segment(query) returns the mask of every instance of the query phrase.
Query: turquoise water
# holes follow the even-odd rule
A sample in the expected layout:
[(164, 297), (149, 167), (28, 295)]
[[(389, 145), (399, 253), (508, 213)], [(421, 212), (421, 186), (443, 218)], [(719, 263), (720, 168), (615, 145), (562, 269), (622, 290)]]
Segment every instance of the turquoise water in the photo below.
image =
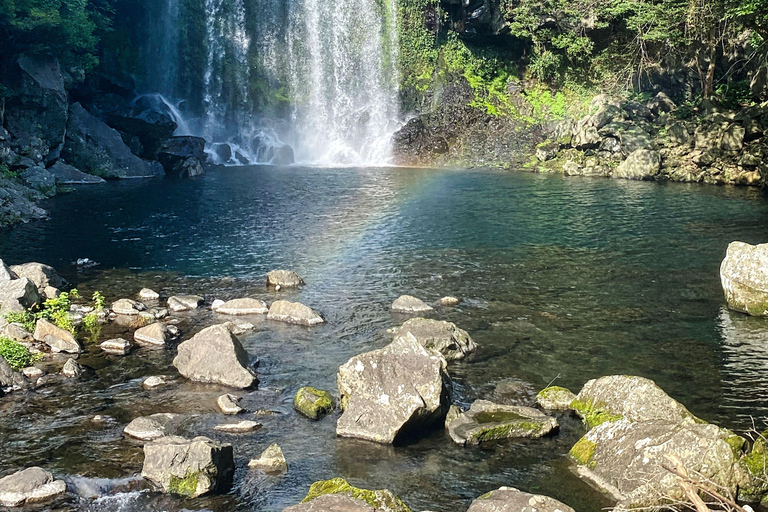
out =
[[(121, 439), (121, 428), (135, 416), (155, 412), (187, 413), (183, 434), (204, 435), (234, 443), (238, 467), (234, 488), (228, 496), (183, 500), (136, 491), (98, 501), (69, 500), (62, 505), (73, 510), (279, 510), (302, 499), (311, 482), (341, 475), (360, 487), (391, 489), (415, 510), (465, 511), (471, 499), (502, 485), (549, 494), (584, 512), (612, 504), (574, 474), (565, 454), (584, 431), (577, 420), (560, 415), (561, 433), (543, 440), (501, 442), (473, 449), (458, 447), (440, 430), (413, 444), (396, 448), (334, 438), (335, 416), (315, 423), (297, 417), (291, 407), (292, 396), (303, 384), (335, 390), (335, 370), (351, 356), (387, 344), (387, 329), (405, 321), (387, 309), (394, 298), (406, 292), (433, 303), (446, 294), (463, 298), (460, 307), (438, 308), (434, 317), (453, 321), (471, 333), (480, 347), (475, 355), (448, 368), (456, 384), (454, 402), (467, 406), (476, 398), (503, 399), (493, 389), (503, 379), (519, 381), (520, 393), (507, 401), (526, 404), (535, 392), (553, 381), (577, 391), (587, 379), (622, 372), (650, 377), (698, 416), (736, 430), (746, 430), (768, 414), (768, 321), (725, 311), (717, 271), (729, 241), (757, 243), (768, 239), (768, 202), (761, 190), (554, 177), (519, 173), (398, 169), (322, 169), (257, 167), (221, 169), (200, 179), (109, 183), (59, 196), (45, 204), (52, 219), (0, 233), (0, 256), (9, 263), (37, 260), (53, 265), (86, 294), (99, 288), (111, 299), (134, 295), (143, 285), (168, 293), (199, 292), (208, 301), (246, 296), (275, 300), (262, 284), (265, 273), (272, 268), (293, 268), (306, 279), (306, 288), (279, 295), (309, 304), (327, 316), (328, 325), (310, 329), (255, 320), (257, 331), (241, 339), (253, 358), (259, 358), (260, 389), (243, 398), (250, 412), (264, 407), (283, 413), (261, 419), (265, 426), (253, 435), (235, 436), (213, 432), (212, 426), (223, 420), (212, 404), (223, 389), (180, 381), (154, 393), (140, 390), (145, 376), (176, 371), (169, 365), (174, 351), (139, 351), (122, 359), (102, 355), (93, 345), (82, 361), (93, 369), (82, 382), (0, 402), (1, 474), (35, 462), (61, 473), (116, 479), (140, 472), (141, 447)], [(264, 478), (246, 470), (247, 462), (274, 441), (283, 446), (290, 468), (287, 476)], [(181, 317), (185, 337), (218, 320), (208, 311)], [(96, 269), (79, 273), (71, 262), (86, 257), (101, 263)], [(115, 425), (95, 426), (89, 420), (95, 413), (115, 416)]]

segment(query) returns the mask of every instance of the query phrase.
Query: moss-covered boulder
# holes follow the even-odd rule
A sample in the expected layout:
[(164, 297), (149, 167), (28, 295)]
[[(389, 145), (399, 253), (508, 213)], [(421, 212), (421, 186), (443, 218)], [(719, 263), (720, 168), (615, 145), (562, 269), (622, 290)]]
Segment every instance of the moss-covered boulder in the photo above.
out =
[(303, 415), (314, 420), (318, 420), (333, 411), (335, 406), (332, 396), (328, 392), (311, 387), (304, 387), (299, 389), (294, 398), (294, 408)]
[(572, 508), (552, 498), (545, 496), (526, 493), (511, 487), (503, 487), (487, 493), (474, 500), (467, 512), (526, 512), (530, 511), (541, 512), (575, 512)]
[(632, 422), (654, 420), (665, 420), (671, 422), (698, 421), (684, 406), (669, 396), (650, 379), (636, 376), (614, 375), (588, 381), (570, 405), (583, 419), (588, 428), (593, 428), (605, 422), (610, 422), (626, 419)]
[(544, 414), (539, 410), (527, 407), (503, 405), (483, 400), (478, 400), (473, 403), (468, 411), (461, 414), (448, 425), (449, 434), (456, 443), (464, 445), (476, 445), (486, 441), (513, 438), (538, 438), (555, 431), (558, 427), (557, 420)]
[(539, 392), (536, 396), (536, 401), (539, 406), (545, 409), (552, 410), (570, 410), (572, 402), (576, 399), (576, 395), (566, 388), (558, 386), (549, 386)]
[[(359, 501), (377, 512), (411, 512), (410, 508), (389, 490), (377, 490), (373, 491), (357, 488), (351, 485), (342, 477), (329, 480), (316, 482), (311, 486), (307, 495), (302, 503), (309, 504), (316, 500), (328, 495), (342, 496)], [(294, 512), (314, 510), (336, 510), (329, 508), (318, 508), (314, 509), (306, 508), (292, 507), (288, 509)], [(361, 511), (369, 509), (363, 508), (345, 508), (340, 510)]]
[(209, 493), (225, 491), (231, 484), (234, 471), (233, 449), (231, 445), (216, 442), (206, 437), (198, 437), (191, 439), (175, 436), (167, 436), (145, 444), (142, 476), (164, 492), (194, 497)]
[(768, 244), (752, 245), (737, 241), (729, 244), (726, 255), (721, 264), (720, 271), (721, 282), (727, 304), (731, 309), (755, 316), (768, 316)]
[(689, 474), (697, 475), (734, 494), (743, 478), (737, 466), (740, 454), (734, 447), (734, 436), (730, 431), (711, 424), (696, 423), (691, 421), (672, 421), (659, 419), (635, 422), (623, 419), (613, 422), (604, 422), (590, 430), (570, 451), (570, 457), (578, 464), (579, 473), (616, 499), (618, 503), (616, 510), (630, 510), (645, 507), (655, 507), (672, 500), (686, 500), (678, 477), (663, 467), (671, 464), (666, 456), (673, 455), (679, 457)]
[[(765, 433), (753, 443), (752, 448), (749, 453), (743, 455), (739, 461), (738, 467), (741, 471), (742, 477), (742, 481), (739, 486), (738, 499), (743, 502), (754, 503), (763, 502), (768, 504), (768, 448), (766, 448)], [(733, 436), (740, 440), (745, 441), (737, 436)], [(734, 442), (733, 446), (735, 450), (737, 446)], [(743, 448), (743, 444), (739, 448)]]

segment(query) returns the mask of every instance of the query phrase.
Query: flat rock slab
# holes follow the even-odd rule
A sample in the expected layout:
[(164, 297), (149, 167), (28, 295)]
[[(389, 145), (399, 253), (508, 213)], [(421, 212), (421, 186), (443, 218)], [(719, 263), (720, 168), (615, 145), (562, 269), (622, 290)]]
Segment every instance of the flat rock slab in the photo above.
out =
[(421, 344), (427, 348), (441, 353), (448, 361), (459, 360), (476, 350), (477, 345), (466, 331), (457, 327), (454, 323), (423, 318), (412, 318), (405, 322), (395, 333), (395, 337), (403, 336), (407, 333), (411, 333), (417, 340)]
[(213, 492), (225, 492), (231, 484), (234, 471), (233, 449), (230, 444), (219, 443), (205, 437), (198, 437), (191, 439), (175, 436), (169, 436), (144, 444), (144, 463), (141, 475), (164, 492), (194, 497)]
[(124, 432), (127, 436), (144, 441), (151, 441), (169, 435), (174, 427), (179, 418), (179, 415), (168, 413), (159, 413), (144, 417), (136, 418), (132, 421), (124, 428)]
[(221, 396), (217, 400), (217, 405), (221, 411), (225, 414), (230, 415), (236, 415), (244, 411), (244, 409), (238, 405), (240, 398), (234, 395), (230, 394), (226, 394)]
[(248, 355), (238, 340), (225, 325), (215, 325), (202, 330), (192, 338), (178, 345), (178, 353), (173, 361), (174, 365), (184, 377), (197, 382), (215, 383), (238, 388), (249, 388), (257, 382), (256, 374), (249, 368)]
[(752, 245), (738, 241), (729, 244), (726, 255), (720, 266), (720, 277), (728, 307), (734, 310), (756, 316), (768, 316), (768, 244)]
[(111, 309), (114, 313), (120, 315), (133, 316), (137, 316), (140, 312), (145, 310), (146, 308), (142, 303), (129, 299), (121, 299), (112, 303)]
[(51, 473), (39, 467), (31, 467), (0, 479), (0, 504), (7, 507), (18, 507), (28, 503), (43, 501), (62, 494), (66, 492), (66, 483), (62, 480), (55, 480)]
[(258, 469), (270, 474), (278, 474), (285, 473), (288, 469), (286, 460), (280, 446), (276, 444), (272, 444), (263, 452), (259, 458), (250, 460), (248, 466), (253, 469)]
[(392, 443), (400, 436), (414, 434), (442, 420), (449, 407), (452, 384), (446, 372), (446, 361), (441, 355), (422, 346), (412, 335), (408, 334), (383, 348), (354, 357), (339, 368), (337, 380), (343, 413), (337, 423), (337, 435), (344, 437), (354, 437), (386, 444)]
[(267, 317), (269, 320), (273, 320), (300, 325), (311, 326), (325, 323), (325, 321), (319, 313), (307, 306), (297, 302), (281, 301), (272, 302)]
[(59, 327), (44, 318), (37, 321), (34, 336), (35, 339), (44, 343), (51, 347), (52, 352), (61, 353), (59, 352), (74, 354), (82, 352), (82, 347), (72, 334), (68, 331)]
[(194, 310), (198, 308), (204, 301), (203, 297), (195, 295), (184, 295), (182, 296), (172, 296), (168, 298), (167, 303), (169, 310), (176, 312)]
[(132, 347), (131, 343), (129, 341), (122, 338), (118, 338), (107, 340), (101, 343), (100, 346), (103, 351), (110, 354), (121, 355), (125, 355), (129, 352)]
[(400, 313), (424, 313), (433, 311), (433, 308), (420, 299), (409, 295), (401, 296), (393, 302), (391, 307), (392, 311)]
[(161, 322), (154, 322), (154, 323), (136, 330), (134, 333), (134, 340), (138, 343), (159, 346), (165, 346), (169, 336), (166, 326)]
[(262, 427), (262, 424), (254, 421), (249, 420), (245, 420), (237, 423), (233, 423), (221, 424), (214, 426), (214, 430), (229, 433), (245, 433), (252, 432)]
[(510, 487), (502, 487), (484, 495), (473, 501), (467, 512), (574, 512), (574, 509), (552, 498), (545, 496), (526, 493)]
[(228, 301), (218, 306), (215, 311), (220, 314), (231, 315), (235, 316), (246, 315), (267, 314), (269, 309), (264, 301), (250, 298), (242, 298)]
[(283, 288), (288, 288), (297, 287), (305, 284), (302, 278), (295, 272), (287, 270), (274, 270), (267, 273), (267, 286), (275, 287), (279, 286)]
[(483, 400), (478, 400), (473, 403), (468, 411), (461, 414), (448, 425), (449, 434), (455, 443), (466, 445), (475, 445), (488, 441), (512, 438), (538, 438), (550, 433), (559, 427), (557, 420), (544, 414), (539, 410), (527, 407), (503, 405)]

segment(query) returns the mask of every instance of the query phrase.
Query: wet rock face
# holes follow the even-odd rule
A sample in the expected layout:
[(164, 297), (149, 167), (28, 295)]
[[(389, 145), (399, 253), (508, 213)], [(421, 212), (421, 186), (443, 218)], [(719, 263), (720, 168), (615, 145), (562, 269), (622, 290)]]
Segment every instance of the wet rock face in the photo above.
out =
[(413, 318), (404, 323), (396, 332), (395, 338), (404, 336), (408, 333), (412, 334), (418, 342), (427, 348), (441, 353), (446, 360), (450, 361), (462, 359), (475, 350), (477, 346), (468, 333), (457, 327), (454, 323), (421, 318)]
[(510, 487), (502, 487), (484, 495), (473, 501), (467, 512), (575, 512), (572, 508), (552, 498), (545, 496), (526, 493)]
[(158, 153), (158, 160), (168, 175), (178, 177), (193, 176), (204, 173), (202, 165), (206, 158), (205, 151), (205, 140), (199, 137), (187, 136), (177, 136), (168, 139)]
[(43, 501), (65, 493), (67, 484), (62, 480), (55, 480), (51, 473), (39, 467), (31, 467), (0, 479), (0, 504), (7, 507), (18, 507), (30, 503)]
[(621, 420), (614, 422), (606, 422), (590, 430), (571, 450), (571, 456), (579, 465), (579, 472), (618, 500), (617, 510), (623, 510), (660, 505), (668, 499), (686, 499), (680, 486), (679, 478), (665, 469), (664, 464), (669, 465), (666, 455), (673, 454), (679, 457), (689, 474), (698, 474), (735, 494), (738, 480), (734, 467), (737, 459), (728, 440), (735, 436), (725, 429), (709, 424), (671, 422), (667, 420), (656, 420), (635, 422)]
[(176, 436), (167, 436), (144, 445), (144, 463), (141, 475), (164, 492), (192, 497), (214, 492), (224, 492), (231, 484), (234, 471), (233, 450), (230, 444), (219, 443), (205, 437), (199, 437), (188, 439)]
[(337, 379), (343, 413), (337, 424), (337, 435), (344, 437), (354, 437), (386, 444), (394, 443), (399, 437), (421, 433), (443, 419), (450, 405), (451, 382), (445, 370), (447, 363), (441, 355), (426, 349), (411, 335), (397, 339), (386, 347), (354, 357), (339, 368)]
[(448, 425), (449, 434), (455, 443), (465, 445), (475, 445), (488, 441), (512, 438), (538, 438), (548, 434), (558, 428), (557, 420), (544, 414), (539, 410), (527, 407), (502, 405), (483, 400), (477, 400), (472, 405), (469, 411), (461, 414)]
[(237, 388), (249, 388), (257, 383), (256, 374), (249, 368), (248, 355), (238, 340), (225, 325), (217, 325), (202, 330), (192, 338), (178, 345), (178, 354), (174, 359), (173, 364), (184, 377), (194, 381), (220, 384)]
[(284, 509), (283, 512), (377, 512), (375, 509), (363, 501), (348, 496), (331, 494), (322, 496), (307, 502), (298, 504)]
[(726, 255), (720, 267), (720, 278), (728, 308), (755, 316), (768, 316), (768, 244), (752, 245), (741, 242), (732, 242), (728, 247)]

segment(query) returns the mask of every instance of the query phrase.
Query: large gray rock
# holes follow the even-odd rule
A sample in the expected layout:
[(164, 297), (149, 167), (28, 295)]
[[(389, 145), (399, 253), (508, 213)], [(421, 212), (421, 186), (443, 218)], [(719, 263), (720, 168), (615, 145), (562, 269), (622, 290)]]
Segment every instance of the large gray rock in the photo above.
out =
[(137, 137), (140, 141), (143, 150), (140, 156), (152, 159), (156, 158), (158, 152), (174, 133), (177, 126), (169, 112), (163, 109), (164, 104), (154, 104), (150, 101), (146, 101), (144, 96), (131, 106), (113, 105), (106, 114), (106, 122), (114, 128), (124, 133)]
[(269, 310), (265, 302), (257, 299), (247, 298), (229, 300), (216, 308), (216, 312), (220, 314), (239, 316), (240, 315), (244, 315), (267, 314)]
[(392, 443), (402, 436), (413, 434), (442, 420), (448, 410), (452, 385), (446, 370), (447, 363), (441, 355), (422, 346), (412, 335), (407, 334), (381, 349), (355, 356), (339, 368), (337, 382), (343, 413), (337, 424), (337, 436), (365, 439), (385, 444)]
[(51, 173), (41, 166), (29, 167), (21, 173), (19, 177), (25, 185), (41, 194), (45, 197), (52, 197), (56, 192), (56, 179)]
[(41, 299), (37, 288), (28, 278), (20, 278), (9, 281), (0, 282), (0, 313), (13, 312), (21, 312), (40, 303)]
[(720, 278), (728, 308), (755, 316), (768, 316), (768, 244), (751, 245), (743, 242), (736, 241), (729, 244), (726, 255), (720, 266)]
[(641, 180), (647, 180), (652, 179), (659, 174), (661, 163), (661, 158), (659, 153), (655, 150), (639, 149), (631, 153), (615, 170), (613, 176), (619, 178)]
[(447, 426), (450, 435), (454, 442), (463, 445), (475, 445), (488, 441), (512, 438), (539, 438), (556, 430), (559, 426), (557, 420), (546, 415), (537, 409), (519, 406), (503, 405), (483, 400), (476, 400), (467, 412), (462, 413)]
[(44, 343), (51, 347), (53, 352), (60, 352), (74, 354), (82, 352), (82, 347), (72, 334), (68, 331), (59, 327), (45, 319), (39, 319), (36, 324), (34, 335), (35, 339)]
[(325, 321), (319, 313), (307, 306), (297, 302), (292, 302), (282, 300), (271, 303), (267, 317), (269, 320), (273, 320), (300, 325), (311, 326), (325, 323)]
[(66, 377), (71, 378), (80, 378), (83, 374), (85, 370), (75, 359), (71, 358), (66, 361), (61, 373)]
[(320, 496), (312, 500), (289, 507), (284, 509), (283, 512), (378, 512), (374, 508), (363, 501), (350, 496), (334, 494)]
[(742, 151), (746, 129), (741, 124), (731, 124), (728, 128), (723, 131), (720, 141), (720, 149), (733, 152)]
[(86, 111), (78, 102), (70, 106), (67, 128), (66, 140), (62, 154), (67, 161), (76, 167), (94, 175), (105, 178), (148, 178), (156, 175), (151, 166), (137, 156), (133, 154), (123, 141), (119, 133)]
[(177, 136), (169, 138), (158, 152), (158, 160), (168, 175), (180, 177), (192, 176), (204, 173), (202, 165), (206, 158), (205, 151), (205, 140), (199, 137), (187, 136)]
[(248, 355), (236, 337), (223, 325), (215, 325), (201, 331), (192, 338), (178, 345), (178, 354), (174, 359), (173, 364), (184, 377), (194, 381), (219, 384), (239, 388), (249, 388), (257, 382), (256, 374), (249, 368)]
[(49, 57), (23, 55), (18, 58), (18, 69), (14, 68), (7, 83), (15, 93), (8, 99), (5, 106), (5, 125), (17, 138), (23, 135), (39, 138), (50, 151), (45, 151), (44, 158), (54, 159), (58, 155), (64, 142), (68, 113), (67, 95), (58, 61)]
[(447, 361), (462, 359), (478, 347), (467, 332), (457, 327), (454, 323), (422, 318), (412, 318), (405, 322), (395, 333), (396, 338), (411, 333), (422, 345), (431, 350), (435, 350), (443, 355)]
[(138, 343), (160, 346), (165, 346), (169, 336), (167, 328), (162, 322), (155, 322), (147, 326), (137, 329), (134, 333), (134, 340)]
[(393, 302), (391, 308), (394, 312), (403, 313), (425, 313), (433, 310), (433, 308), (420, 299), (409, 295), (402, 295)]
[(650, 379), (636, 376), (614, 375), (588, 381), (571, 404), (572, 408), (583, 418), (589, 428), (604, 422), (617, 421), (622, 418), (633, 422), (653, 420), (663, 420), (671, 422), (692, 422), (697, 419), (681, 404), (669, 396)]
[(606, 422), (590, 430), (571, 450), (570, 454), (579, 466), (579, 473), (613, 496), (618, 502), (616, 510), (623, 511), (646, 507), (653, 508), (673, 500), (687, 501), (680, 484), (680, 479), (663, 467), (672, 465), (666, 456), (678, 456), (688, 473), (702, 479), (706, 479), (735, 496), (740, 477), (735, 465), (738, 459), (729, 441), (736, 437), (727, 430), (711, 424), (657, 420), (633, 422), (626, 419), (614, 422)]
[(76, 168), (61, 161), (60, 160), (46, 170), (54, 176), (56, 184), (74, 184), (78, 185), (83, 184), (97, 184), (106, 182), (103, 178), (85, 173)]
[(0, 283), (4, 283), (11, 280), (18, 279), (18, 276), (2, 261), (4, 260), (0, 260)]
[(501, 487), (482, 496), (473, 501), (467, 512), (575, 512), (572, 508), (552, 498), (545, 496), (526, 493), (511, 487)]
[(278, 286), (285, 288), (297, 287), (305, 284), (302, 278), (295, 272), (288, 270), (273, 270), (267, 273), (267, 286), (277, 287)]
[(48, 286), (60, 289), (67, 285), (66, 281), (58, 275), (54, 268), (48, 265), (33, 262), (20, 265), (14, 265), (9, 268), (20, 278), (28, 278), (39, 290), (43, 290)]
[(16, 507), (53, 498), (66, 492), (66, 483), (62, 480), (56, 480), (51, 473), (39, 467), (31, 467), (0, 479), (0, 504), (7, 507)]
[(639, 150), (649, 150), (653, 147), (653, 142), (649, 134), (641, 128), (636, 126), (632, 126), (618, 133), (624, 154), (629, 155)]
[(141, 475), (164, 492), (194, 497), (209, 493), (226, 491), (231, 484), (234, 471), (233, 450), (230, 444), (219, 443), (205, 437), (199, 437), (188, 439), (176, 436), (166, 436), (144, 445), (144, 463)]

